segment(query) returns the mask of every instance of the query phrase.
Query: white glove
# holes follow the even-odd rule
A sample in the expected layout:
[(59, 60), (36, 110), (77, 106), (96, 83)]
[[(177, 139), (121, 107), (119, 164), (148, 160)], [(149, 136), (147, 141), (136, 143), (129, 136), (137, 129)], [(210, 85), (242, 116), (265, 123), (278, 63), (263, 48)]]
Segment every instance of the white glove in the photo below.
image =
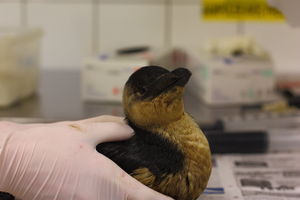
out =
[(107, 116), (100, 116), (100, 117), (79, 121), (61, 122), (49, 124), (19, 124), (8, 122), (0, 122), (0, 191), (8, 192), (18, 198), (25, 200), (136, 200), (170, 200), (171, 198), (165, 196), (145, 186), (130, 176), (110, 160), (96, 151), (95, 146), (100, 143), (119, 140), (127, 139), (133, 135), (133, 130), (123, 123), (122, 118)]

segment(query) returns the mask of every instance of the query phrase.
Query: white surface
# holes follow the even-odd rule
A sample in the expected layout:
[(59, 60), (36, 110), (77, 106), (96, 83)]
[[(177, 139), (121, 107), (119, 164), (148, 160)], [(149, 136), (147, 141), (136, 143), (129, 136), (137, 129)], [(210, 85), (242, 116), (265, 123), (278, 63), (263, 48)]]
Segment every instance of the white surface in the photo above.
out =
[[(91, 38), (92, 30), (92, 24), (91, 20), (92, 6), (91, 0), (66, 0), (62, 2), (55, 0), (29, 0), (28, 10), (29, 20), (29, 25), (41, 25), (45, 32), (43, 51), (43, 68), (48, 69), (62, 68), (67, 69), (79, 69), (82, 64), (82, 59), (91, 54), (93, 42)], [(119, 47), (123, 47), (128, 45), (149, 44), (158, 47), (164, 45), (164, 36), (165, 26), (164, 22), (165, 4), (166, 1), (160, 0), (153, 1), (149, 0), (137, 1), (139, 0), (100, 0), (99, 29), (99, 46), (101, 51), (111, 51)], [(200, 47), (207, 39), (236, 35), (236, 23), (209, 23), (201, 21), (199, 1), (195, 0), (189, 0), (183, 1), (177, 0), (173, 0), (172, 17), (172, 37), (171, 39), (173, 46), (193, 47)], [(293, 28), (289, 25), (277, 23), (245, 23), (245, 34), (252, 36), (274, 55), (275, 69), (280, 72), (300, 72), (300, 32), (300, 28)], [(9, 25), (14, 26), (19, 26), (20, 9), (18, 4), (7, 0), (0, 2), (0, 27)]]
[(0, 0), (0, 30), (2, 26), (3, 28), (8, 27), (13, 27), (18, 26), (21, 24), (19, 23), (20, 17), (20, 5), (17, 3), (6, 3), (8, 2), (3, 3), (2, 4)]
[(275, 70), (280, 73), (300, 73), (300, 28), (293, 29), (289, 25), (285, 24), (257, 24), (254, 23), (250, 24), (246, 24), (245, 29), (247, 34), (254, 37), (260, 45), (261, 44), (269, 52), (272, 57), (275, 66)]
[(296, 26), (299, 27), (300, 25), (300, 14), (299, 10), (300, 6), (300, 1), (298, 0), (269, 0), (270, 5), (278, 9), (284, 14), (286, 18), (288, 23), (292, 26)]
[(31, 3), (28, 11), (29, 19), (29, 26), (39, 26), (44, 30), (45, 34), (43, 41), (42, 64), (44, 68), (50, 68), (52, 67), (57, 68), (61, 67), (66, 68), (79, 68), (82, 64), (85, 57), (91, 53), (91, 4), (67, 3), (59, 3), (55, 4), (47, 3)]
[(236, 23), (219, 23), (215, 22), (213, 23), (209, 23), (202, 21), (200, 13), (202, 9), (199, 7), (199, 3), (195, 3), (183, 4), (177, 3), (179, 4), (174, 4), (173, 9), (173, 19), (172, 40), (173, 46), (181, 46), (190, 48), (199, 47), (203, 45), (203, 43), (212, 38), (221, 37), (231, 36), (236, 34)]
[(164, 5), (161, 3), (157, 3), (155, 4), (106, 4), (100, 5), (99, 28), (100, 43), (99, 44), (101, 52), (110, 52), (118, 48), (123, 47), (141, 45), (147, 45), (155, 47), (164, 47)]

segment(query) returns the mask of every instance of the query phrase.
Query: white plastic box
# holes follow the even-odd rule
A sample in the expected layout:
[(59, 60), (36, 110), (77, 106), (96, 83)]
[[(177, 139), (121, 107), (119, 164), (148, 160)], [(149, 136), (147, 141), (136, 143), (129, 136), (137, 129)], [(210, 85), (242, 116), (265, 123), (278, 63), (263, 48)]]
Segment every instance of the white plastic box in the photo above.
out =
[(85, 60), (82, 71), (81, 92), (83, 101), (104, 102), (109, 102), (122, 103), (122, 98), (123, 88), (127, 80), (132, 73), (139, 68), (143, 66), (149, 65), (149, 61), (145, 59), (141, 59), (119, 56), (121, 57), (114, 57), (107, 59), (101, 59), (94, 57)]
[(204, 100), (208, 105), (222, 105), (245, 104), (254, 104), (276, 100), (278, 97), (275, 91), (275, 74), (272, 61), (268, 58), (260, 58), (253, 56), (231, 57), (213, 56), (203, 53), (200, 55), (193, 55), (189, 54), (188, 64), (187, 64), (193, 73), (192, 80), (193, 87), (191, 87), (195, 94)]
[(0, 30), (0, 106), (3, 107), (8, 106), (18, 101), (31, 95), (36, 91), (38, 83), (38, 74), (40, 63), (40, 42), (42, 35), (42, 31), (39, 29), (32, 29), (28, 30), (9, 30)]

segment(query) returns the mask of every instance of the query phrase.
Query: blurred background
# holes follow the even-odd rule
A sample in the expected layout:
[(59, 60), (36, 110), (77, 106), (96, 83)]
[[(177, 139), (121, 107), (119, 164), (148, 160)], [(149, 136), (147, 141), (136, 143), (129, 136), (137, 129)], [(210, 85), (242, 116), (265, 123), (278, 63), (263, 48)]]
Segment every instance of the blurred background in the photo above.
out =
[(123, 86), (130, 74), (140, 67), (146, 65), (159, 65), (171, 69), (178, 67), (187, 67), (194, 73), (186, 91), (186, 109), (205, 130), (226, 127), (226, 130), (265, 130), (271, 128), (298, 128), (300, 120), (298, 116), (300, 77), (300, 18), (297, 12), (300, 3), (295, 0), (282, 1), (278, 0), (269, 1), (263, 0), (248, 1), (244, 0), (202, 0), (44, 0), (0, 0), (0, 119), (25, 122), (69, 120), (80, 119), (104, 114), (123, 115), (121, 100)]
[[(52, 122), (63, 120), (75, 120), (102, 115), (111, 115), (124, 116), (122, 106), (122, 90), (127, 79), (138, 68), (148, 65), (159, 65), (171, 70), (180, 67), (187, 67), (192, 73), (192, 77), (186, 87), (184, 100), (186, 111), (191, 114), (208, 138), (212, 152), (225, 154), (225, 156), (214, 155), (212, 176), (205, 194), (201, 199), (285, 199), (299, 199), (300, 195), (299, 169), (300, 131), (300, 0), (0, 0), (0, 120), (5, 120), (23, 123)], [(232, 158), (232, 153), (243, 153)]]
[[(43, 44), (41, 51), (41, 69), (45, 70), (64, 69), (75, 70), (81, 67), (84, 59), (94, 53), (109, 53), (119, 48), (136, 45), (148, 45), (155, 48), (176, 47), (201, 47), (208, 39), (237, 35), (237, 23), (233, 22), (216, 21), (210, 22), (204, 20), (201, 15), (202, 6), (199, 0), (122, 0), (22, 0), (0, 0), (0, 23), (1, 29), (26, 27), (39, 27), (44, 31)], [(252, 37), (261, 45), (268, 50), (275, 62), (275, 69), (279, 72), (289, 73), (300, 72), (299, 61), (299, 51), (300, 45), (299, 28), (293, 28), (286, 23), (253, 21), (245, 21), (243, 29), (243, 33)]]

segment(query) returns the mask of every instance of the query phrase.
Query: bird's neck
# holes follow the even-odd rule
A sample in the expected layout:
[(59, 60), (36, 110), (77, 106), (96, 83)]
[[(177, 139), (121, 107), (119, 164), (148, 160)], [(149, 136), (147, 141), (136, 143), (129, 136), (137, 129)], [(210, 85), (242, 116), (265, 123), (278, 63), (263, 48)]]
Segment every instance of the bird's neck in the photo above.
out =
[(135, 131), (139, 132), (139, 130), (143, 130), (153, 134), (158, 134), (158, 135), (168, 139), (169, 140), (180, 146), (181, 146), (186, 143), (196, 143), (200, 145), (202, 145), (206, 148), (209, 148), (209, 145), (205, 136), (199, 127), (197, 123), (193, 120), (191, 116), (186, 113), (184, 113), (181, 118), (175, 121), (165, 124), (163, 124), (155, 126), (141, 127), (133, 122), (127, 117), (126, 118), (127, 122)]
[(151, 132), (159, 133), (168, 138), (173, 138), (175, 137), (179, 139), (181, 137), (186, 137), (194, 135), (203, 135), (203, 134), (198, 125), (193, 119), (191, 116), (186, 113), (184, 113), (178, 120), (171, 122), (170, 123), (157, 126), (149, 127), (150, 130), (151, 128)]
[(208, 141), (196, 122), (187, 113), (183, 113), (185, 114), (178, 120), (168, 124), (162, 127), (155, 127), (150, 131), (159, 134), (176, 144), (178, 147), (184, 154), (189, 155), (200, 150), (208, 150), (209, 152), (209, 146)]

